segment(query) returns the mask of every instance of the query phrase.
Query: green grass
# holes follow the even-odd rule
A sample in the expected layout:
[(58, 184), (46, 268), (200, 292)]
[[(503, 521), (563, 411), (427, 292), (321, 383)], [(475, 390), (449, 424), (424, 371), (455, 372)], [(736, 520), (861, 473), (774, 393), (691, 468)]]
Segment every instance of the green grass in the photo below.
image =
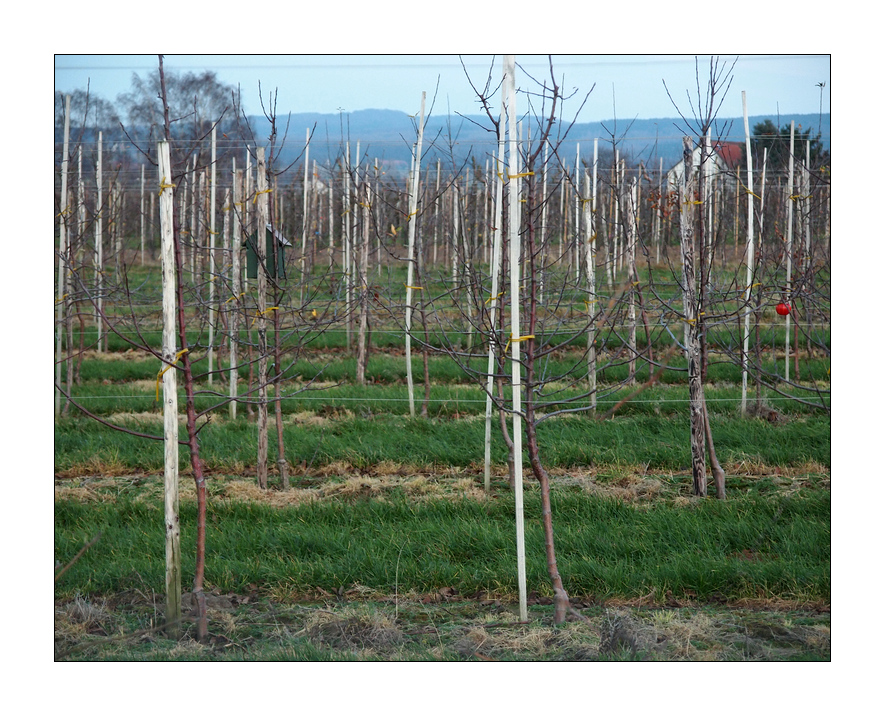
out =
[[(209, 588), (240, 594), (257, 584), (266, 592), (334, 593), (357, 584), (380, 593), (428, 593), (448, 586), (463, 594), (486, 592), (512, 596), (516, 589), (512, 494), (501, 494), (494, 500), (434, 499), (419, 502), (391, 489), (383, 500), (357, 496), (344, 500), (326, 500), (288, 507), (233, 501), (220, 494), (209, 500), (206, 577)], [(791, 495), (748, 496), (723, 502), (712, 500), (688, 503), (631, 504), (561, 488), (553, 497), (559, 567), (569, 594), (593, 599), (636, 598), (652, 592), (702, 600), (777, 599), (807, 601), (829, 601), (829, 493), (805, 488)], [(129, 589), (138, 582), (159, 593), (164, 589), (164, 544), (162, 504), (120, 495), (106, 502), (56, 501), (55, 558), (65, 564), (94, 534), (102, 537), (56, 584), (57, 594), (109, 594)], [(525, 501), (528, 585), (544, 594), (549, 592), (537, 490), (528, 490)], [(194, 543), (195, 504), (181, 501), (182, 545)], [(193, 573), (192, 549), (183, 552), (183, 573)]]
[[(384, 461), (414, 465), (469, 467), (483, 462), (484, 421), (478, 420), (423, 419), (382, 415), (334, 419), (320, 425), (286, 423), (283, 431), (288, 462), (309, 464), (317, 467), (341, 460), (362, 469)], [(683, 471), (691, 467), (687, 415), (681, 421), (653, 415), (637, 415), (599, 422), (586, 417), (555, 419), (538, 425), (542, 458), (547, 466), (567, 468), (619, 464), (646, 465), (655, 470)], [(810, 415), (779, 424), (737, 417), (716, 417), (712, 423), (719, 458), (723, 463), (747, 461), (771, 465), (794, 466), (812, 463), (830, 465), (829, 417)], [(83, 465), (99, 470), (102, 464), (113, 466), (116, 471), (162, 471), (163, 441), (150, 441), (113, 430), (95, 422), (80, 418), (58, 420), (55, 429), (55, 471), (67, 472)], [(212, 422), (200, 431), (201, 456), (209, 468), (229, 471), (254, 463), (257, 447), (257, 432), (255, 424), (241, 420)], [(492, 459), (498, 465), (506, 463), (506, 448), (495, 421), (493, 432)], [(162, 436), (160, 421), (145, 422), (131, 421), (124, 424), (142, 432)], [(187, 449), (181, 446), (181, 466), (188, 465)], [(275, 460), (276, 442), (271, 439), (271, 458)]]

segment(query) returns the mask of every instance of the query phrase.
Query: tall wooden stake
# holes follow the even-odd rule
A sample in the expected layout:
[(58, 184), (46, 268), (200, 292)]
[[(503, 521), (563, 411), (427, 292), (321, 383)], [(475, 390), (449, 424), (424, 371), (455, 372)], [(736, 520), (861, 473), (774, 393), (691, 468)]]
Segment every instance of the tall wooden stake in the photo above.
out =
[(414, 385), (411, 354), (411, 334), (413, 286), (415, 271), (415, 233), (417, 222), (418, 184), (423, 137), (426, 92), (422, 92), (418, 129), (418, 135), (413, 163), (409, 196), (408, 237), (407, 275), (406, 290), (405, 337), (407, 380), (410, 416), (415, 417)]
[(166, 559), (166, 608), (167, 631), (171, 638), (177, 638), (180, 632), (181, 606), (181, 563), (178, 476), (179, 458), (177, 380), (177, 373), (171, 366), (177, 359), (176, 324), (176, 277), (173, 223), (173, 193), (170, 151), (168, 142), (162, 140), (158, 145), (160, 192), (159, 207), (160, 221), (163, 325), (162, 334), (162, 355), (165, 365), (162, 372), (163, 386), (164, 446), (164, 495)]
[[(787, 220), (786, 247), (786, 301), (792, 306), (792, 250), (793, 228), (793, 214), (794, 198), (793, 194), (794, 174), (794, 140), (795, 122), (791, 120), (790, 135), (790, 146), (788, 180), (786, 191), (788, 215)], [(785, 325), (785, 380), (790, 381), (790, 342), (791, 312), (786, 316)]]
[(589, 204), (585, 202), (585, 231), (587, 236), (586, 241), (586, 268), (588, 287), (588, 318), (589, 322), (587, 339), (588, 343), (588, 377), (591, 411), (595, 411), (597, 403), (597, 380), (596, 331), (595, 314), (599, 307), (596, 289), (596, 254), (597, 250), (596, 217), (597, 187), (598, 153), (598, 139), (594, 138), (594, 146), (592, 183), (590, 187), (591, 198)]
[(527, 621), (527, 608), (523, 493), (523, 468), (521, 400), (520, 327), (520, 230), (519, 178), (519, 157), (517, 143), (515, 71), (515, 55), (504, 55), (504, 85), (507, 96), (508, 116), (508, 159), (507, 180), (508, 188), (510, 271), (511, 335), (510, 340), (511, 350), (513, 422), (515, 510), (520, 620)]
[(257, 476), (258, 484), (261, 489), (267, 489), (268, 469), (268, 405), (267, 366), (268, 353), (266, 316), (267, 310), (267, 275), (265, 269), (267, 265), (266, 244), (266, 229), (268, 213), (267, 178), (264, 147), (257, 147), (257, 174), (256, 195), (258, 207), (255, 232), (258, 261), (257, 282), (257, 314), (255, 319), (258, 337), (258, 417)]
[(306, 128), (306, 141), (304, 163), (303, 198), (302, 243), (301, 247), (300, 268), (301, 276), (299, 304), (303, 307), (303, 302), (305, 286), (307, 282), (306, 277), (306, 266), (307, 240), (309, 216), (309, 207), (308, 203), (309, 193), (309, 154), (310, 128)]
[(141, 171), (140, 198), (140, 264), (144, 266), (145, 244), (145, 165), (141, 164)]
[(215, 353), (214, 341), (217, 310), (215, 304), (217, 270), (215, 257), (216, 249), (216, 166), (216, 126), (213, 125), (211, 133), (211, 152), (209, 214), (209, 255), (208, 260), (209, 270), (209, 308), (208, 385), (213, 385), (213, 377)]
[(495, 201), (492, 233), (491, 280), (491, 295), (489, 301), (489, 345), (486, 386), (485, 438), (484, 443), (484, 488), (488, 494), (491, 489), (491, 424), (493, 404), (492, 396), (494, 388), (494, 375), (496, 371), (496, 354), (499, 348), (496, 338), (497, 315), (499, 300), (499, 276), (501, 268), (503, 207), (503, 190), (505, 166), (503, 160), (505, 107), (502, 99), (501, 116), (499, 127), (498, 151), (495, 161)]
[[(61, 377), (62, 365), (62, 339), (64, 331), (65, 307), (67, 300), (66, 291), (67, 275), (68, 271), (66, 265), (68, 258), (67, 237), (68, 191), (69, 140), (70, 130), (70, 111), (71, 95), (65, 95), (65, 112), (63, 150), (61, 174), (61, 187), (59, 221), (59, 246), (56, 315), (56, 383), (59, 387), (62, 381)], [(55, 396), (55, 415), (59, 415), (61, 411), (61, 393), (56, 387)]]
[(747, 250), (746, 258), (747, 268), (745, 299), (743, 351), (741, 356), (742, 374), (741, 413), (745, 416), (747, 412), (748, 362), (749, 339), (750, 333), (750, 320), (752, 312), (751, 303), (751, 296), (754, 279), (755, 258), (754, 235), (754, 217), (753, 168), (751, 148), (751, 137), (749, 127), (746, 92), (742, 90), (743, 117), (745, 133), (745, 143), (747, 163)]
[(241, 281), (242, 273), (240, 264), (241, 246), (242, 214), (240, 206), (241, 173), (236, 170), (236, 161), (235, 156), (232, 160), (232, 188), (229, 206), (231, 237), (231, 287), (233, 295), (231, 301), (233, 308), (229, 313), (229, 332), (230, 336), (229, 351), (229, 368), (230, 372), (229, 387), (229, 396), (232, 400), (229, 404), (229, 413), (232, 420), (236, 419), (238, 390), (238, 360), (239, 318), (241, 302)]
[(631, 286), (629, 295), (628, 316), (629, 341), (628, 380), (631, 384), (635, 383), (637, 347), (636, 324), (636, 307), (638, 291), (638, 276), (636, 266), (637, 220), (637, 180), (634, 176), (629, 186), (623, 186), (625, 199), (626, 248), (628, 275)]
[(372, 203), (371, 186), (367, 176), (363, 183), (362, 220), (362, 238), (360, 251), (359, 270), (358, 276), (360, 301), (360, 314), (357, 344), (357, 383), (365, 386), (368, 358), (368, 341), (370, 292), (368, 284), (368, 262), (370, 246), (370, 232), (371, 224), (370, 215)]

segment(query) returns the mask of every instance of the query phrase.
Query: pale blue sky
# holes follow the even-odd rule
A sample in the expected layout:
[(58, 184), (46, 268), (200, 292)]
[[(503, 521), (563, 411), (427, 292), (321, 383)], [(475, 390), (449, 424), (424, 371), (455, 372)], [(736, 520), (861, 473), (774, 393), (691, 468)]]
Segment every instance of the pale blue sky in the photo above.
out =
[[(428, 105), (440, 79), (435, 116), (448, 113), (477, 114), (479, 106), (461, 65), (462, 58), (475, 85), (484, 85), (491, 66), (495, 84), (501, 73), (501, 56), (484, 55), (398, 55), (166, 55), (164, 63), (168, 71), (216, 71), (220, 81), (241, 87), (247, 113), (260, 114), (259, 81), (263, 92), (278, 90), (277, 113), (317, 112), (328, 113), (374, 108), (418, 112), (422, 90), (428, 93)], [(553, 55), (556, 80), (568, 91), (578, 89), (575, 98), (566, 104), (566, 115), (577, 110), (581, 98), (596, 85), (580, 117), (580, 121), (667, 117), (677, 114), (664, 86), (664, 81), (685, 115), (692, 111), (685, 92), (690, 92), (694, 103), (697, 95), (695, 56), (679, 55)], [(718, 116), (733, 117), (741, 116), (741, 90), (747, 91), (749, 114), (817, 113), (823, 101), (823, 112), (830, 112), (830, 57), (826, 55), (746, 55), (738, 57), (733, 73), (734, 79)], [(132, 74), (146, 75), (157, 70), (157, 55), (55, 55), (55, 89), (66, 92), (85, 88), (88, 80), (93, 93), (111, 102), (130, 88)], [(517, 55), (517, 62), (534, 78), (550, 80), (547, 56)], [(707, 81), (710, 55), (697, 57), (701, 80)], [(719, 58), (722, 65), (730, 66), (736, 55), (724, 55)], [(527, 89), (533, 85), (526, 77), (519, 85)], [(827, 83), (821, 94), (820, 82)]]

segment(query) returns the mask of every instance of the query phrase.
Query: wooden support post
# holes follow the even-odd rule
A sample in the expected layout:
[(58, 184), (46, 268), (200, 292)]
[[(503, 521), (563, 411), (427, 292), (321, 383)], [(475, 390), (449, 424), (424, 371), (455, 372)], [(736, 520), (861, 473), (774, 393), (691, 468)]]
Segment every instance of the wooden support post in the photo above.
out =
[(139, 211), (140, 219), (140, 264), (144, 266), (145, 244), (145, 165), (141, 164), (141, 171), (140, 196), (140, 207)]
[(300, 269), (299, 305), (303, 308), (304, 304), (305, 287), (307, 283), (306, 265), (307, 243), (309, 216), (309, 156), (310, 128), (306, 129), (306, 140), (304, 162), (303, 196), (302, 213), (302, 241), (301, 246)]
[(242, 271), (240, 264), (242, 233), (241, 189), (242, 175), (236, 168), (236, 157), (232, 161), (232, 187), (229, 204), (231, 239), (231, 288), (233, 296), (230, 300), (233, 309), (229, 312), (229, 396), (232, 400), (229, 404), (229, 413), (232, 420), (236, 420), (237, 410), (238, 384), (238, 359), (239, 321), (242, 289), (241, 284)]
[(96, 166), (95, 233), (95, 255), (96, 299), (95, 303), (96, 309), (97, 348), (100, 353), (103, 349), (103, 321), (102, 317), (103, 301), (103, 286), (104, 282), (103, 271), (103, 217), (104, 209), (103, 205), (102, 164), (102, 132), (98, 132)]
[(746, 288), (744, 298), (746, 304), (744, 312), (744, 327), (743, 346), (741, 355), (742, 377), (741, 406), (741, 415), (746, 416), (747, 412), (748, 360), (750, 325), (750, 320), (752, 312), (751, 301), (752, 289), (754, 281), (755, 257), (754, 236), (753, 169), (751, 144), (746, 97), (746, 92), (742, 91), (743, 114), (747, 168), (747, 248), (746, 257), (747, 269)]
[(492, 250), (490, 271), (491, 275), (491, 293), (489, 299), (489, 341), (486, 388), (485, 434), (484, 447), (484, 487), (487, 494), (491, 492), (491, 423), (493, 404), (492, 398), (496, 368), (496, 355), (499, 348), (496, 331), (499, 300), (499, 277), (501, 269), (503, 205), (503, 187), (506, 168), (503, 161), (504, 149), (504, 106), (502, 100), (501, 115), (499, 127), (498, 153), (495, 159), (495, 189), (494, 224), (492, 230)]
[(596, 324), (595, 317), (599, 307), (598, 298), (596, 290), (596, 253), (597, 249), (596, 234), (597, 227), (596, 214), (598, 157), (598, 139), (594, 139), (593, 169), (592, 182), (589, 189), (590, 196), (589, 203), (585, 197), (586, 266), (588, 289), (588, 333), (587, 337), (588, 345), (588, 379), (591, 411), (595, 413), (597, 402), (597, 381)]
[(211, 133), (211, 157), (209, 203), (209, 224), (208, 228), (209, 238), (208, 270), (209, 278), (209, 302), (208, 373), (207, 381), (210, 387), (213, 383), (213, 377), (215, 361), (215, 327), (217, 312), (215, 303), (216, 297), (217, 269), (215, 257), (216, 249), (216, 223), (216, 126), (213, 125)]
[(165, 365), (162, 369), (163, 393), (164, 453), (164, 488), (166, 580), (166, 610), (167, 632), (171, 638), (177, 638), (180, 633), (181, 607), (181, 564), (178, 477), (179, 460), (177, 378), (176, 369), (172, 366), (177, 359), (176, 276), (173, 219), (173, 196), (172, 174), (169, 144), (165, 140), (158, 143), (159, 178), (160, 195), (159, 204), (160, 221), (163, 323), (162, 336), (162, 357)]
[[(784, 300), (792, 306), (792, 252), (794, 201), (793, 189), (794, 181), (794, 143), (795, 121), (791, 121), (790, 132), (790, 145), (788, 177), (788, 183), (786, 188), (787, 216), (786, 249), (786, 283)], [(785, 380), (790, 381), (790, 344), (791, 312), (786, 316), (785, 323)]]
[(360, 314), (357, 345), (357, 384), (366, 385), (366, 374), (368, 359), (368, 341), (370, 292), (368, 282), (368, 261), (370, 246), (370, 235), (371, 223), (370, 216), (372, 199), (371, 188), (367, 177), (363, 182), (362, 221), (362, 237), (360, 253), (358, 281), (360, 301)]
[(255, 318), (258, 340), (258, 412), (257, 481), (261, 489), (267, 489), (268, 471), (268, 377), (267, 365), (268, 355), (267, 330), (267, 278), (266, 229), (268, 213), (267, 178), (264, 147), (257, 147), (257, 171), (256, 196), (258, 209), (256, 218), (255, 247), (258, 258), (257, 286), (257, 314)]
[(628, 279), (630, 283), (628, 313), (629, 344), (628, 375), (628, 382), (633, 385), (636, 381), (636, 367), (637, 345), (636, 331), (637, 327), (636, 316), (636, 308), (638, 292), (638, 275), (636, 267), (637, 221), (637, 180), (635, 176), (628, 187), (624, 187), (625, 204), (626, 244)]
[(516, 112), (515, 56), (507, 54), (504, 58), (504, 86), (507, 97), (508, 131), (508, 156), (507, 171), (509, 223), (511, 331), (510, 342), (511, 349), (514, 462), (515, 513), (517, 546), (517, 561), (520, 621), (527, 621), (527, 606), (523, 496), (521, 391), (520, 336), (520, 238), (519, 169), (519, 156), (517, 143)]
[[(61, 170), (61, 186), (59, 220), (59, 245), (56, 314), (56, 350), (55, 354), (56, 368), (56, 373), (55, 377), (57, 386), (61, 384), (62, 358), (62, 340), (66, 315), (65, 308), (67, 301), (66, 289), (68, 269), (67, 215), (69, 210), (68, 199), (68, 176), (69, 156), (70, 114), (71, 95), (65, 95), (65, 109), (63, 151)], [(61, 393), (58, 387), (55, 392), (55, 416), (61, 415)]]
[(423, 137), (426, 92), (422, 92), (418, 129), (418, 133), (411, 176), (409, 199), (407, 271), (405, 322), (405, 341), (407, 381), (410, 416), (415, 417), (414, 385), (411, 355), (411, 334), (413, 286), (415, 271), (415, 234), (417, 222), (418, 184)]

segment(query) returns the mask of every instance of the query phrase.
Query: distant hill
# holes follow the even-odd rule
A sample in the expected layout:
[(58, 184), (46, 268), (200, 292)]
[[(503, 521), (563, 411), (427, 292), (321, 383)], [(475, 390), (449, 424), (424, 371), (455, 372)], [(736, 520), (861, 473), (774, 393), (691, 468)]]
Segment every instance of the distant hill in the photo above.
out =
[[(309, 157), (321, 165), (334, 164), (344, 151), (345, 143), (349, 140), (352, 163), (356, 161), (357, 143), (363, 166), (378, 161), (385, 171), (395, 173), (407, 172), (410, 163), (412, 146), (416, 140), (417, 119), (399, 111), (370, 109), (343, 114), (295, 114), (277, 119), (278, 133), (287, 123), (289, 128), (277, 165), (284, 165), (296, 159), (304, 149), (305, 129), (314, 129)], [(650, 169), (656, 169), (662, 158), (665, 170), (680, 160), (682, 149), (682, 136), (695, 133), (681, 118), (623, 119), (574, 124), (569, 130), (560, 148), (560, 156), (567, 167), (574, 167), (577, 143), (584, 161), (592, 159), (593, 140), (598, 137), (601, 157), (611, 156), (613, 137), (622, 158), (633, 164), (641, 161)], [(444, 168), (461, 164), (472, 159), (483, 167), (497, 147), (492, 124), (486, 116), (430, 116), (425, 129), (422, 167), (431, 167), (440, 157)], [(769, 119), (780, 126), (788, 125), (791, 120), (804, 129), (812, 127), (812, 136), (816, 135), (820, 126), (821, 140), (827, 150), (830, 146), (830, 115), (806, 114), (752, 115), (749, 120), (751, 130), (758, 123)], [(716, 121), (713, 134), (726, 141), (744, 141), (743, 118), (723, 118)], [(255, 137), (259, 139), (268, 135), (270, 127), (265, 117), (249, 117)], [(553, 129), (553, 136), (559, 138), (567, 131), (561, 123)], [(529, 128), (523, 122), (524, 138), (528, 136)]]

